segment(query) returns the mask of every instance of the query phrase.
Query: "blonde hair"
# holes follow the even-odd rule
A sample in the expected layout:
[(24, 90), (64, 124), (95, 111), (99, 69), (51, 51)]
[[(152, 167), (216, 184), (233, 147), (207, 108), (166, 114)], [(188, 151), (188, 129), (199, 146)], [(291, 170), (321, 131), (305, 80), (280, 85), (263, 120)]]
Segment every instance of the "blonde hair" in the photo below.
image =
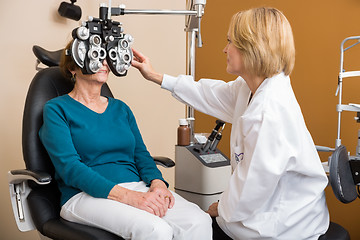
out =
[(236, 47), (242, 52), (243, 56), (244, 66), (246, 70), (256, 75), (268, 78), (283, 71), (285, 75), (289, 75), (293, 69), (295, 61), (295, 48), (292, 30), (290, 24), (284, 15), (278, 10), (274, 8), (261, 7), (239, 12), (233, 15), (229, 29), (229, 37)]

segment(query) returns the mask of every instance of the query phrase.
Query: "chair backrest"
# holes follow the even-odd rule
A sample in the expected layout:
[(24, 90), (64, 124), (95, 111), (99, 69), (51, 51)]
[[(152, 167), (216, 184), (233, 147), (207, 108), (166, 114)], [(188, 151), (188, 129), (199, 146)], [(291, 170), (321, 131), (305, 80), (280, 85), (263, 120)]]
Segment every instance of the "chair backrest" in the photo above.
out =
[(343, 203), (349, 203), (355, 200), (358, 196), (356, 189), (356, 186), (353, 179), (351, 170), (349, 162), (348, 152), (345, 146), (341, 145), (336, 148), (334, 152), (331, 156), (329, 170), (330, 175), (329, 176), (330, 183), (334, 193), (337, 199)]
[[(30, 85), (27, 95), (24, 109), (22, 138), (23, 156), (27, 170), (47, 172), (53, 177), (54, 175), (54, 168), (50, 159), (45, 149), (42, 144), (38, 135), (39, 130), (43, 123), (43, 107), (46, 102), (51, 99), (69, 93), (73, 88), (74, 84), (71, 80), (64, 77), (61, 73), (59, 67), (49, 67), (38, 72), (33, 79)], [(27, 198), (30, 210), (34, 223), (39, 231), (42, 232), (42, 225), (49, 220), (59, 217), (60, 204), (59, 193), (56, 183), (54, 181), (50, 184), (45, 186), (40, 186), (30, 185), (34, 189)], [(113, 96), (107, 84), (103, 84), (102, 95), (112, 97)]]

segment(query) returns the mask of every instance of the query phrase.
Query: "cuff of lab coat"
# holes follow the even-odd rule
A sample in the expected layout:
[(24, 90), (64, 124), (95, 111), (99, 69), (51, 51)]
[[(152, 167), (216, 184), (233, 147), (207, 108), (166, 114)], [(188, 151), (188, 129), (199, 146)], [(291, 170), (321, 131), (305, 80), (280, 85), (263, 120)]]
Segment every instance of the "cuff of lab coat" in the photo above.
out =
[(162, 85), (161, 83), (161, 88), (165, 89), (171, 92), (173, 92), (177, 81), (177, 78), (166, 74), (163, 75)]

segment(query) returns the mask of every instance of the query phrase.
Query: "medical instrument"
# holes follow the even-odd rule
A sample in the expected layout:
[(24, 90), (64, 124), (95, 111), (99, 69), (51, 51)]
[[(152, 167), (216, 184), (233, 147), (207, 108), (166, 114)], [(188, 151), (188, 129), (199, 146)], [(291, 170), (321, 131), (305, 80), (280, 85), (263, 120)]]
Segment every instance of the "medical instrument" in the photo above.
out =
[[(176, 162), (175, 175), (175, 192), (177, 193), (186, 199), (197, 204), (201, 208), (206, 211), (211, 204), (218, 201), (222, 192), (226, 189), (231, 173), (230, 161), (221, 151), (216, 148), (221, 138), (221, 132), (223, 131), (225, 124), (223, 121), (217, 120), (216, 125), (207, 140), (204, 144), (196, 143), (186, 146), (181, 146), (177, 145), (175, 148), (175, 158)], [(220, 126), (222, 128), (219, 132)]]
[[(356, 77), (360, 76), (360, 71), (345, 71), (344, 66), (344, 59), (345, 51), (347, 51), (353, 47), (360, 43), (360, 36), (352, 36), (354, 37), (349, 37), (343, 40), (341, 44), (340, 65), (340, 70), (338, 78), (338, 86), (336, 90), (336, 96), (339, 96), (339, 101), (337, 106), (336, 109), (338, 113), (337, 137), (335, 144), (335, 148), (341, 145), (340, 131), (341, 125), (341, 115), (342, 111), (347, 111), (360, 112), (360, 105), (358, 104), (342, 104), (342, 89), (343, 79), (345, 78), (352, 77)], [(357, 41), (355, 43), (347, 47), (344, 47), (345, 43), (349, 41), (355, 41), (353, 40)]]
[[(205, 0), (197, 0), (194, 6), (194, 10), (127, 10), (123, 4), (118, 7), (111, 7), (111, 1), (109, 1), (109, 8), (104, 4), (100, 4), (99, 14), (99, 18), (89, 17), (88, 21), (82, 23), (80, 27), (73, 30), (73, 36), (74, 40), (71, 47), (70, 51), (67, 52), (81, 69), (84, 74), (92, 74), (97, 72), (102, 67), (102, 63), (105, 57), (112, 72), (117, 76), (125, 76), (130, 67), (133, 56), (131, 48), (133, 41), (133, 39), (131, 35), (123, 33), (122, 23), (111, 20), (111, 16), (118, 16), (128, 14), (166, 14), (185, 15), (196, 16), (198, 23), (198, 29), (200, 29), (200, 23), (205, 3)], [(199, 33), (199, 46), (202, 46), (200, 32)]]
[(103, 14), (108, 9), (105, 7), (100, 7), (100, 18), (89, 17), (88, 21), (82, 23), (80, 27), (74, 29), (72, 33), (73, 39), (74, 39), (70, 49), (67, 49), (66, 54), (71, 56), (75, 62), (81, 69), (84, 74), (93, 74), (100, 70), (103, 65), (103, 61), (105, 58), (111, 71), (117, 76), (124, 76), (127, 74), (127, 70), (130, 68), (133, 55), (131, 48), (133, 41), (133, 39), (131, 35), (123, 33), (123, 29), (121, 23), (107, 18), (107, 14)]
[[(340, 130), (341, 126), (341, 115), (342, 111), (349, 111), (356, 112), (357, 116), (355, 119), (359, 123), (360, 105), (352, 103), (346, 104), (342, 104), (342, 90), (343, 90), (342, 86), (344, 78), (355, 77), (360, 77), (360, 71), (346, 71), (344, 68), (344, 62), (345, 52), (349, 50), (354, 47), (360, 43), (360, 36), (353, 36), (347, 38), (343, 40), (341, 44), (340, 65), (340, 70), (338, 78), (338, 86), (335, 94), (339, 96), (339, 101), (336, 109), (338, 113), (337, 138), (335, 144), (335, 148), (341, 146)], [(358, 136), (357, 143), (356, 152), (354, 156), (349, 156), (349, 161), (354, 181), (355, 184), (360, 185), (360, 157), (359, 148), (360, 150), (359, 141), (359, 137), (360, 131), (358, 131)], [(356, 42), (347, 47), (344, 45), (349, 41), (354, 41)]]
[(214, 140), (211, 145), (210, 149), (211, 151), (215, 151), (215, 150), (217, 147), (222, 137), (222, 133), (225, 127), (225, 123), (224, 123), (221, 129), (217, 134)]
[(224, 122), (219, 120), (216, 120), (216, 126), (215, 126), (207, 140), (207, 142), (203, 145), (202, 149), (204, 152), (208, 151), (214, 140), (218, 133), (219, 128), (223, 126), (224, 124)]
[[(346, 147), (342, 145), (340, 136), (341, 128), (341, 115), (343, 111), (356, 112), (357, 116), (355, 118), (356, 122), (360, 122), (360, 104), (348, 103), (350, 104), (343, 104), (342, 100), (343, 92), (343, 79), (351, 77), (360, 77), (360, 71), (346, 71), (344, 68), (344, 62), (345, 52), (356, 46), (360, 43), (360, 36), (354, 36), (343, 39), (340, 48), (341, 51), (340, 56), (340, 70), (338, 78), (338, 84), (335, 95), (340, 98), (336, 107), (336, 111), (338, 112), (337, 137), (335, 141), (335, 148), (324, 147), (322, 146), (317, 146), (317, 151), (332, 152), (328, 162), (323, 162), (324, 169), (330, 174), (330, 183), (335, 195), (341, 202), (346, 203), (352, 202), (356, 197), (360, 197), (360, 188), (359, 190), (360, 182), (360, 131), (358, 131), (358, 135), (356, 151), (355, 155), (350, 155), (350, 152), (347, 152)], [(349, 42), (353, 42), (352, 44), (346, 47), (344, 46)]]

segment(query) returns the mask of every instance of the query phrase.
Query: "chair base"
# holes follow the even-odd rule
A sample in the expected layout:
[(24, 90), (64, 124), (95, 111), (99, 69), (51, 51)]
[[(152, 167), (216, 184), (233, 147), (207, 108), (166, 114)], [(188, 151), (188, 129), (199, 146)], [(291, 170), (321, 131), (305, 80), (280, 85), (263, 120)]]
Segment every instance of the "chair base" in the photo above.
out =
[(348, 231), (338, 224), (331, 222), (330, 223), (329, 228), (325, 234), (319, 237), (319, 240), (350, 240), (350, 236), (348, 232)]

